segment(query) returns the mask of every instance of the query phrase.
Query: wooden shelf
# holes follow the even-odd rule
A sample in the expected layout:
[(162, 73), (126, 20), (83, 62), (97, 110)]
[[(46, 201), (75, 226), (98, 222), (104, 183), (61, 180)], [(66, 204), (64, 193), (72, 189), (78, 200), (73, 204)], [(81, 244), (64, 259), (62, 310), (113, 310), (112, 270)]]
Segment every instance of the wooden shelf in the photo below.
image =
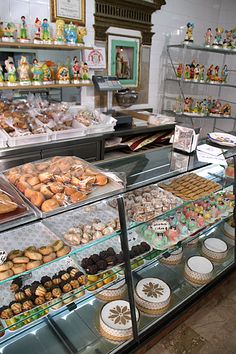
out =
[(13, 42), (0, 42), (0, 49), (3, 48), (10, 48), (21, 49), (19, 48), (28, 49), (34, 49), (53, 50), (76, 50), (93, 49), (93, 47), (81, 45), (82, 46), (76, 45), (65, 45), (45, 44), (27, 43)]
[(94, 86), (93, 83), (86, 83), (74, 84), (70, 83), (72, 84), (57, 84), (39, 85), (26, 85), (8, 86), (0, 86), (0, 90), (27, 90), (40, 89), (55, 88), (59, 88), (78, 87), (89, 87)]

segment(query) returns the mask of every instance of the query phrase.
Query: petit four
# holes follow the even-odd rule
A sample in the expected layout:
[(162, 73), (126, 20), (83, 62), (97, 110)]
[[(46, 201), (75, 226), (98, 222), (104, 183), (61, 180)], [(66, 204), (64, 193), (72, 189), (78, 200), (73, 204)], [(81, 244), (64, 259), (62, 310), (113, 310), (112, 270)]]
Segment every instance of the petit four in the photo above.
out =
[(185, 265), (185, 271), (184, 275), (186, 279), (187, 280), (195, 285), (199, 285), (199, 286), (203, 285), (207, 283), (211, 280), (213, 272), (214, 267), (210, 260), (204, 257), (200, 256), (191, 256), (187, 261)]
[(207, 238), (207, 239), (203, 241), (202, 249), (202, 253), (211, 260), (214, 261), (220, 261), (224, 259), (227, 255), (228, 251), (228, 247), (226, 243), (222, 240), (221, 239), (212, 237), (213, 238)]

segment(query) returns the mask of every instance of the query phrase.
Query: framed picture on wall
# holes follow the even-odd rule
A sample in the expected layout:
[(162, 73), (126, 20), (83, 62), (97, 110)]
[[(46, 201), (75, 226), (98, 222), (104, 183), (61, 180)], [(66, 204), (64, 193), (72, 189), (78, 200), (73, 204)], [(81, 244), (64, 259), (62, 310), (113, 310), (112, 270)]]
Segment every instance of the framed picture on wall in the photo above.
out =
[(54, 22), (59, 19), (63, 19), (66, 23), (71, 22), (75, 23), (78, 25), (85, 25), (85, 0), (50, 0), (51, 10), (51, 21)]
[(139, 71), (140, 59), (140, 41), (138, 38), (124, 37), (109, 35), (108, 38), (108, 75), (114, 75), (118, 77), (123, 86), (136, 87), (139, 85), (139, 77), (140, 69)]

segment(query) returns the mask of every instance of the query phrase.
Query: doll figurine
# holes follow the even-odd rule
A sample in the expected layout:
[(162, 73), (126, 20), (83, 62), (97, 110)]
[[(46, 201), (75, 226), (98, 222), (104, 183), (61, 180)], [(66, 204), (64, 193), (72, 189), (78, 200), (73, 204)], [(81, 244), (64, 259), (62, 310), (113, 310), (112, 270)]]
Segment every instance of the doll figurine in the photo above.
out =
[(3, 86), (4, 85), (4, 81), (3, 70), (2, 66), (0, 64), (0, 86)]
[(58, 67), (57, 75), (56, 76), (59, 83), (60, 84), (69, 84), (70, 82), (70, 75), (68, 66), (64, 65)]
[(209, 68), (207, 70), (207, 81), (213, 81), (213, 74), (214, 66), (212, 63)]
[(86, 62), (81, 62), (81, 66), (80, 73), (82, 81), (86, 82), (90, 82), (89, 73), (89, 68)]
[(33, 61), (33, 65), (31, 69), (31, 71), (33, 76), (32, 77), (33, 84), (38, 85), (42, 83), (43, 73), (42, 64), (35, 58)]
[(21, 56), (21, 58), (18, 67), (18, 71), (20, 83), (22, 85), (29, 85), (31, 83), (30, 80), (30, 74), (29, 76), (30, 67), (28, 63), (27, 58), (25, 56)]
[(64, 44), (65, 42), (65, 37), (64, 33), (65, 29), (65, 22), (62, 20), (57, 20), (56, 23), (56, 28), (55, 39), (54, 43), (57, 44)]
[(20, 31), (19, 36), (19, 40), (22, 42), (28, 42), (29, 40), (27, 32), (27, 27), (26, 20), (25, 16), (21, 16)]
[(223, 27), (220, 26), (216, 28), (215, 31), (216, 31), (215, 38), (213, 44), (213, 46), (218, 47), (218, 46), (222, 47), (223, 43), (222, 39), (222, 35), (224, 31)]
[(227, 30), (225, 31), (226, 37), (224, 41), (225, 43), (226, 41), (227, 47), (225, 48), (230, 49), (232, 48), (232, 43), (233, 37), (232, 39), (233, 33), (232, 35), (232, 30)]
[(65, 35), (66, 43), (69, 45), (75, 45), (77, 40), (77, 34), (76, 27), (72, 22), (69, 24), (65, 25)]
[(179, 64), (176, 71), (176, 76), (179, 80), (180, 79), (182, 78), (183, 70), (183, 64)]
[(231, 105), (227, 103), (223, 105), (221, 109), (221, 114), (226, 117), (230, 117), (232, 113), (231, 106)]
[(193, 100), (192, 97), (186, 97), (184, 100), (184, 112), (187, 113), (191, 113), (192, 111)]
[(211, 28), (208, 28), (206, 33), (205, 34), (205, 45), (206, 47), (210, 47), (212, 43), (213, 37), (212, 33)]
[(182, 100), (181, 96), (177, 96), (179, 97), (176, 97), (175, 104), (173, 108), (173, 111), (177, 114), (182, 114)]
[(41, 41), (41, 28), (42, 22), (38, 17), (35, 19), (35, 23), (36, 31), (34, 37), (34, 42), (39, 43), (37, 42)]
[(199, 71), (199, 80), (200, 82), (204, 82), (205, 80), (205, 66), (202, 64), (200, 64)]
[(10, 22), (8, 22), (6, 26), (3, 30), (3, 34), (2, 41), (5, 42), (14, 42), (15, 40), (14, 36), (16, 31), (16, 27), (14, 23)]
[(188, 22), (187, 25), (186, 33), (185, 37), (184, 42), (189, 42), (193, 43), (193, 32), (194, 24), (190, 22)]
[(5, 60), (5, 64), (6, 70), (8, 74), (8, 86), (12, 86), (17, 85), (16, 73), (16, 69), (14, 65), (13, 58), (9, 57), (7, 58), (9, 59)]
[(42, 66), (42, 80), (44, 85), (51, 84), (53, 83), (52, 74), (52, 72), (50, 68), (47, 64), (48, 63), (44, 63)]
[(184, 70), (184, 80), (188, 81), (189, 79), (190, 81), (190, 65), (188, 64), (186, 64)]
[(193, 61), (190, 66), (190, 79), (193, 80), (194, 78), (194, 72), (196, 65), (195, 66), (195, 61)]
[(45, 19), (44, 17), (43, 22), (41, 26), (42, 30), (42, 40), (47, 42), (51, 42), (50, 30), (49, 29), (48, 19), (46, 17)]
[(4, 33), (3, 27), (3, 23), (4, 22), (0, 21), (0, 38), (2, 38)]
[(78, 82), (79, 84), (80, 78), (80, 69), (81, 69), (79, 64), (77, 56), (76, 55), (73, 59), (73, 64), (72, 68), (73, 74), (73, 83), (77, 84)]
[(203, 99), (202, 103), (201, 101), (201, 105), (202, 109), (201, 107), (201, 112), (203, 116), (207, 116), (208, 114), (208, 103), (207, 99)]
[(227, 65), (225, 64), (223, 68), (222, 67), (221, 75), (221, 79), (222, 83), (226, 83), (227, 81), (228, 76), (229, 72)]
[(87, 34), (87, 29), (84, 27), (78, 27), (77, 30), (77, 44), (79, 45), (83, 45), (84, 43), (84, 38)]
[(216, 67), (215, 65), (214, 72), (214, 81), (220, 81), (219, 74), (219, 69), (220, 69), (218, 65)]
[(194, 69), (194, 79), (193, 77), (194, 81), (199, 81), (200, 67), (200, 66), (201, 65), (197, 64)]

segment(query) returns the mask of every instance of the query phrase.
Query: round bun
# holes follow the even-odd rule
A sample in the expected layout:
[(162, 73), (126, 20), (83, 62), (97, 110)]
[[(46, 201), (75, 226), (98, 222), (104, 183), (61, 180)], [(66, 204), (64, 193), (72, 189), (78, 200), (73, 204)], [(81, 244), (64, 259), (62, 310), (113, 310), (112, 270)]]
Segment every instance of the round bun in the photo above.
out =
[(26, 269), (29, 270), (39, 267), (42, 263), (41, 261), (31, 261), (26, 265)]
[(28, 257), (24, 256), (20, 256), (22, 257), (16, 257), (12, 260), (14, 264), (26, 264), (30, 261)]
[(51, 245), (53, 248), (55, 252), (56, 252), (63, 248), (64, 246), (64, 244), (62, 240), (58, 240), (56, 241)]
[(49, 246), (43, 246), (38, 249), (38, 250), (43, 256), (48, 255), (53, 252), (53, 247)]
[(12, 268), (12, 270), (15, 275), (18, 274), (19, 274), (26, 271), (26, 264), (14, 264)]
[(29, 258), (31, 260), (40, 260), (38, 261), (42, 260), (42, 254), (38, 253), (40, 252), (32, 251), (25, 251), (25, 256)]

